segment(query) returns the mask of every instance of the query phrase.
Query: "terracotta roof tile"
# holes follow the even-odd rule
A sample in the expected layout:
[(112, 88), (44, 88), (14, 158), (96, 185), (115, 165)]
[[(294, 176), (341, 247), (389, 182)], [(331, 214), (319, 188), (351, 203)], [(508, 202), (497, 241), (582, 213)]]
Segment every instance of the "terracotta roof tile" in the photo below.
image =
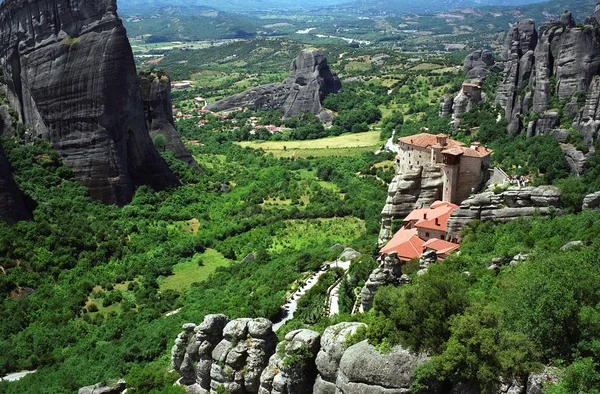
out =
[[(425, 148), (433, 146), (437, 144), (437, 136), (432, 134), (426, 133), (421, 133), (415, 135), (404, 137), (399, 138), (398, 141), (411, 145)], [(463, 142), (456, 141), (448, 138), (445, 146), (444, 144), (444, 148), (450, 148), (456, 146), (464, 146)]]

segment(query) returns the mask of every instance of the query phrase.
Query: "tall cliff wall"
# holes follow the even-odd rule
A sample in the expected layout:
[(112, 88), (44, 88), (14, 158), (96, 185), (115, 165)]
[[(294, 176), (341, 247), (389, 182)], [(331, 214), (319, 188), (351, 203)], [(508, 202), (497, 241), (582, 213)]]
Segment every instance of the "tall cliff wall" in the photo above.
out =
[[(537, 135), (556, 134), (558, 125), (568, 123), (576, 130), (582, 133), (586, 144), (591, 145), (598, 136), (600, 128), (600, 90), (598, 80), (600, 73), (600, 25), (597, 17), (590, 17), (582, 24), (576, 24), (569, 12), (565, 12), (557, 21), (543, 24), (537, 31), (533, 20), (523, 20), (512, 26), (505, 42), (505, 76), (497, 91), (496, 103), (504, 108), (509, 134), (513, 135), (526, 129), (529, 136)], [(598, 15), (598, 8), (594, 15)]]
[(259, 110), (272, 109), (282, 109), (285, 117), (291, 117), (300, 115), (306, 111), (315, 114), (323, 121), (331, 121), (331, 116), (322, 108), (322, 102), (329, 93), (338, 93), (341, 89), (341, 83), (336, 74), (332, 73), (327, 63), (325, 56), (318, 52), (304, 50), (300, 53), (297, 58), (292, 61), (288, 78), (282, 83), (263, 85), (208, 105), (209, 109), (218, 111), (241, 107), (246, 107)]
[(133, 56), (123, 25), (117, 14), (116, 0), (4, 0), (0, 6), (0, 62), (3, 67), (10, 101), (24, 123), (32, 129), (34, 136), (50, 141), (63, 161), (73, 169), (75, 175), (87, 188), (92, 198), (113, 204), (125, 204), (132, 198), (135, 186), (145, 184), (160, 188), (176, 185), (178, 181), (154, 147), (146, 124)]
[(436, 165), (415, 167), (410, 170), (397, 174), (393, 179), (388, 188), (388, 195), (386, 203), (382, 211), (382, 224), (379, 236), (379, 244), (382, 245), (388, 242), (393, 236), (392, 225), (393, 219), (404, 219), (409, 213), (418, 208), (428, 207), (436, 201), (442, 199), (443, 185), (443, 172), (440, 166)]
[(166, 150), (174, 152), (177, 159), (187, 163), (190, 167), (198, 169), (199, 167), (182, 141), (175, 127), (173, 116), (171, 96), (171, 80), (165, 72), (151, 71), (139, 72), (138, 79), (139, 79), (146, 120), (150, 135), (153, 140), (159, 133), (165, 137), (166, 143)]

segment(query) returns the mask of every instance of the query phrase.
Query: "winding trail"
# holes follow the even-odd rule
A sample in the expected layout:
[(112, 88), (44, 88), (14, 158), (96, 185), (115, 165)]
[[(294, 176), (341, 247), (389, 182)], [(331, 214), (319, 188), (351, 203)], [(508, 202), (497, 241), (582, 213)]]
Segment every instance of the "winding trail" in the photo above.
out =
[(23, 371), (15, 373), (10, 374), (0, 378), (0, 381), (5, 381), (12, 382), (17, 381), (29, 374), (36, 372), (35, 370), (33, 371)]

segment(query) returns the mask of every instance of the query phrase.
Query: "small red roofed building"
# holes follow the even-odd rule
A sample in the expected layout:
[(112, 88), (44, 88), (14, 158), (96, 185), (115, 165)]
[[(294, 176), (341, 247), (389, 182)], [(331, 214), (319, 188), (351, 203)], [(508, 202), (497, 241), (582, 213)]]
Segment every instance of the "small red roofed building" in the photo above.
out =
[(418, 209), (413, 211), (404, 219), (402, 227), (384, 247), (379, 252), (383, 254), (396, 253), (401, 261), (408, 261), (415, 258), (419, 258), (423, 253), (430, 250), (434, 250), (439, 258), (445, 258), (450, 253), (456, 250), (460, 247), (457, 243), (452, 242), (448, 239), (447, 228), (447, 224), (451, 214), (458, 206), (449, 202), (437, 201), (426, 209)]
[(467, 147), (464, 143), (450, 139), (446, 134), (435, 135), (427, 133), (421, 133), (411, 136), (403, 137), (398, 139), (399, 153), (396, 159), (397, 171), (402, 172), (419, 166), (434, 165), (440, 165), (443, 170), (444, 178), (443, 193), (442, 197), (443, 201), (454, 203), (460, 203), (481, 187), (487, 179), (492, 150), (476, 142)]

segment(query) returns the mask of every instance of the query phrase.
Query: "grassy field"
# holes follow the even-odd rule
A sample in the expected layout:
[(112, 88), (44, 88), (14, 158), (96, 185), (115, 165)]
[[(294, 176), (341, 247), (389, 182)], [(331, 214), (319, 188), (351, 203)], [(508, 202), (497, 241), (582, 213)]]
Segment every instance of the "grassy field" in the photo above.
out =
[(345, 218), (340, 218), (309, 220), (291, 220), (286, 222), (286, 228), (275, 235), (271, 246), (270, 251), (275, 252), (280, 252), (287, 248), (291, 248), (295, 250), (301, 250), (315, 243), (327, 240), (331, 242), (347, 243), (357, 238), (366, 231), (364, 221), (353, 217), (347, 217)]
[(346, 134), (341, 136), (324, 138), (316, 140), (298, 141), (262, 141), (243, 142), (239, 144), (243, 147), (250, 147), (254, 149), (262, 149), (267, 153), (271, 153), (276, 157), (304, 157), (312, 156), (316, 157), (329, 156), (355, 156), (365, 152), (377, 150), (381, 144), (378, 131), (373, 131), (369, 132), (352, 134)]
[[(195, 256), (189, 261), (175, 265), (173, 269), (174, 274), (164, 279), (160, 286), (160, 290), (165, 290), (170, 289), (178, 291), (189, 289), (194, 282), (201, 282), (205, 280), (219, 267), (228, 265), (232, 262), (227, 259), (220, 253), (213, 249), (207, 249), (203, 254)], [(199, 267), (198, 262), (202, 258), (203, 265)]]

